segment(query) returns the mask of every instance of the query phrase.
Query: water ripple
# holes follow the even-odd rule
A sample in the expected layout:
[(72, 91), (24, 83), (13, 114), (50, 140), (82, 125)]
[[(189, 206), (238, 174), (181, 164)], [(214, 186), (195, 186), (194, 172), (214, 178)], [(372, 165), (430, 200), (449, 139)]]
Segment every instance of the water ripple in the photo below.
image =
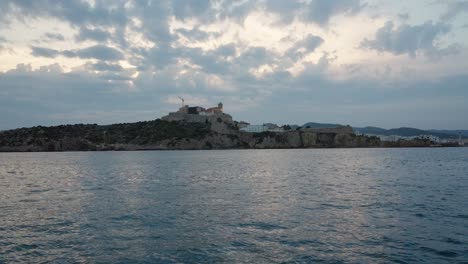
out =
[(448, 149), (351, 149), (207, 151), (74, 153), (0, 153), (0, 263), (317, 263), (468, 263), (468, 208), (465, 203), (468, 199), (468, 148)]

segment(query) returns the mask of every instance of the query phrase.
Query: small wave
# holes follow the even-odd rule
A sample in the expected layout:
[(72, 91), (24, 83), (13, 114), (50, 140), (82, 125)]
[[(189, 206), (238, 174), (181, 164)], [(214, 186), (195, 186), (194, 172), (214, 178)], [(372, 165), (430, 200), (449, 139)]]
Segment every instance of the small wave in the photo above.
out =
[(339, 209), (350, 209), (353, 207), (346, 205), (338, 205), (325, 203), (321, 203), (323, 204), (319, 204), (321, 205), (319, 206), (328, 207)]
[(266, 230), (271, 231), (273, 230), (288, 229), (285, 227), (273, 224), (271, 224), (263, 222), (251, 222), (253, 223), (248, 223), (236, 225), (239, 227), (244, 228), (252, 228), (262, 230)]
[(28, 250), (37, 249), (39, 246), (35, 244), (20, 244), (22, 245), (18, 245), (13, 248), (12, 251), (23, 251)]
[(253, 243), (245, 241), (241, 241), (237, 240), (231, 242), (231, 246), (238, 248), (255, 248), (256, 245)]
[(22, 203), (28, 203), (37, 202), (40, 200), (36, 199), (23, 199), (21, 200), (18, 201)]
[(456, 215), (455, 218), (457, 218), (468, 219), (468, 215), (462, 214), (458, 214), (460, 215)]
[(279, 243), (283, 245), (294, 247), (313, 246), (319, 246), (324, 245), (324, 243), (319, 241), (313, 240), (295, 240), (297, 241), (291, 240), (280, 240)]
[(38, 189), (29, 191), (29, 193), (40, 193), (47, 192), (53, 189), (48, 188), (50, 189)]
[(455, 244), (455, 245), (459, 245), (464, 244), (460, 241), (452, 238), (448, 238), (444, 240), (446, 243)]
[[(298, 256), (294, 258), (290, 261), (284, 262), (282, 263), (295, 263), (293, 264), (302, 263), (323, 263), (328, 261), (330, 261), (325, 259), (310, 255), (305, 255), (301, 256)], [(332, 262), (330, 263), (343, 263), (343, 262), (336, 260)]]
[(426, 247), (422, 247), (419, 249), (423, 249), (421, 250), (429, 252), (445, 257), (453, 258), (458, 256), (458, 253), (454, 252), (455, 251), (445, 250), (437, 250), (432, 248)]
[(136, 220), (140, 219), (139, 217), (135, 215), (130, 215), (131, 214), (127, 215), (124, 215), (116, 217), (112, 217), (111, 220), (116, 221), (123, 221)]

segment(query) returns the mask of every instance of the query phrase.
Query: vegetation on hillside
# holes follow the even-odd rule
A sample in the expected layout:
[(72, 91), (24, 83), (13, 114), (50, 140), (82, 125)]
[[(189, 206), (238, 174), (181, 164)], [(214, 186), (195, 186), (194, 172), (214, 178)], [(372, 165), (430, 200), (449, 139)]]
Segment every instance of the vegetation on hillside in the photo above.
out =
[(202, 138), (210, 132), (210, 124), (198, 123), (194, 123), (172, 122), (156, 119), (157, 120), (132, 123), (127, 123), (107, 125), (87, 124), (66, 125), (54, 126), (50, 127), (38, 126), (30, 128), (23, 128), (5, 131), (0, 132), (0, 146), (7, 147), (14, 147), (28, 145), (35, 145), (42, 146), (44, 142), (61, 141), (69, 139), (78, 139), (95, 144), (132, 144), (139, 145), (154, 144), (162, 140), (176, 138), (176, 139), (183, 138)]

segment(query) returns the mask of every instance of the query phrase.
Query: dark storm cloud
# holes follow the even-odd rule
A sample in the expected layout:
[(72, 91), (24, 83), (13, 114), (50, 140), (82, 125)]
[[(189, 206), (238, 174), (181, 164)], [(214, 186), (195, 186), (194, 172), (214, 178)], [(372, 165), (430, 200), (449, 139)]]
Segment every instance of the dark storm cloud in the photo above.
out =
[(372, 49), (381, 52), (389, 52), (396, 55), (407, 54), (412, 57), (415, 57), (418, 52), (422, 52), (427, 56), (432, 57), (443, 56), (459, 52), (457, 46), (451, 46), (444, 48), (438, 47), (436, 43), (437, 39), (449, 33), (451, 29), (450, 25), (442, 23), (437, 23), (435, 24), (431, 21), (418, 25), (413, 26), (406, 24), (396, 27), (393, 22), (389, 21), (381, 28), (377, 31), (373, 40), (365, 39), (361, 44), (362, 47)]

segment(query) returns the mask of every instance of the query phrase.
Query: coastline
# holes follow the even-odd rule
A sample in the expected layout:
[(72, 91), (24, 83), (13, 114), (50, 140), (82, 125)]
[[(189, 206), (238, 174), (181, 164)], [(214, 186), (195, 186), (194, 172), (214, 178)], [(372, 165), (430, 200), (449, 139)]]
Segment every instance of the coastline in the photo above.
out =
[(41, 126), (3, 131), (0, 131), (0, 152), (55, 152), (78, 151), (118, 151), (183, 150), (204, 150), (217, 149), (221, 150), (240, 149), (302, 149), (363, 148), (414, 148), (429, 147), (433, 148), (448, 147), (458, 147), (455, 143), (438, 144), (426, 138), (415, 138), (410, 140), (382, 141), (377, 136), (357, 135), (350, 126), (341, 126), (326, 128), (318, 128), (302, 127), (287, 130), (277, 127), (272, 131), (248, 132), (242, 130), (241, 122), (233, 121), (229, 115), (223, 113), (208, 115), (177, 113), (156, 120), (108, 125), (84, 124), (52, 126), (48, 127)]

